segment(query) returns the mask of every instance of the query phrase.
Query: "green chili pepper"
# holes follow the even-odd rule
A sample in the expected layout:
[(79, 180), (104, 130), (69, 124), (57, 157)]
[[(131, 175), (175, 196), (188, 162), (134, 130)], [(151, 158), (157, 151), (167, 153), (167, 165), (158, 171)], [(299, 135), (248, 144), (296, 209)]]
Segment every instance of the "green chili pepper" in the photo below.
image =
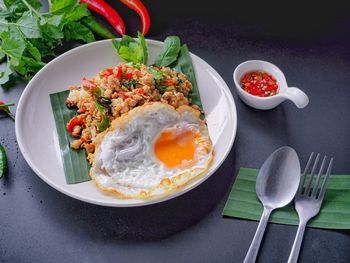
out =
[(102, 37), (108, 39), (112, 39), (116, 37), (106, 28), (102, 25), (92, 16), (88, 16), (83, 18), (82, 18), (81, 22), (91, 30), (98, 35)]
[(96, 102), (96, 107), (101, 114), (102, 118), (101, 119), (98, 123), (97, 126), (99, 130), (100, 131), (102, 132), (103, 131), (109, 127), (109, 120), (108, 116), (105, 111), (103, 106), (97, 101)]
[(7, 160), (6, 153), (4, 148), (0, 143), (0, 178), (3, 177), (7, 169)]

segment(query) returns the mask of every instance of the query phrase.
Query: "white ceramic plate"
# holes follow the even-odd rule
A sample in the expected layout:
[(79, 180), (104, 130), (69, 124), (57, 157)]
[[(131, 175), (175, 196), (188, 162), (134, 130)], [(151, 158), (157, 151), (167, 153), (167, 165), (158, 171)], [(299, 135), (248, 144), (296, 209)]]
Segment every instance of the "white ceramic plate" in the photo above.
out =
[[(94, 204), (117, 207), (130, 206), (138, 206), (155, 203), (170, 199), (180, 195), (199, 185), (213, 174), (223, 162), (232, 147), (236, 133), (237, 119), (235, 104), (231, 93), (225, 82), (212, 67), (196, 55), (191, 54), (203, 105), (206, 115), (210, 136), (213, 142), (215, 155), (214, 160), (208, 172), (177, 192), (161, 198), (149, 200), (126, 200), (105, 194), (96, 187), (93, 181), (77, 184), (66, 184), (55, 125), (50, 103), (49, 94), (65, 90), (71, 85), (79, 85), (83, 76), (91, 77), (97, 74), (102, 68), (115, 66), (121, 59), (116, 55), (110, 40), (104, 40), (82, 46), (69, 51), (58, 57), (45, 66), (29, 83), (23, 93), (18, 104), (16, 122), (16, 135), (20, 149), (25, 159), (38, 176), (51, 186), (63, 193), (77, 199)], [(149, 58), (149, 63), (153, 63), (155, 57), (159, 52), (163, 43), (158, 41), (148, 40)]]

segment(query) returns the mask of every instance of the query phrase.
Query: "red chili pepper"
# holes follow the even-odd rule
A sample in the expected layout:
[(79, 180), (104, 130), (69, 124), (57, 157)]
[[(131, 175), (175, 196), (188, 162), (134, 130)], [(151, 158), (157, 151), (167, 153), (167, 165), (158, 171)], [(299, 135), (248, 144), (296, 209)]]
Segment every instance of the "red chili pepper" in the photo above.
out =
[(113, 74), (113, 68), (109, 68), (104, 71), (98, 74), (101, 75), (99, 76), (105, 77), (109, 76)]
[(143, 88), (139, 88), (137, 92), (137, 94), (142, 95), (144, 93), (144, 89)]
[(241, 84), (243, 89), (249, 93), (253, 95), (264, 97), (268, 97), (271, 96), (276, 95), (278, 89), (278, 85), (277, 81), (273, 76), (268, 73), (260, 71), (255, 71), (253, 72), (249, 72), (242, 77)]
[(67, 125), (67, 129), (70, 134), (72, 134), (74, 127), (78, 125), (84, 125), (86, 123), (84, 119), (82, 119), (77, 116), (76, 116), (74, 117), (73, 117)]
[(162, 81), (162, 85), (163, 84), (166, 86), (176, 85), (178, 83), (177, 79), (173, 78), (169, 78), (171, 79), (166, 79)]
[(115, 74), (115, 78), (116, 77), (120, 79), (122, 77), (123, 73), (122, 67), (120, 65), (118, 68), (117, 74)]
[(130, 97), (124, 93), (120, 92), (116, 94), (123, 99), (123, 101), (128, 98)]
[(141, 72), (139, 70), (135, 70), (134, 72), (137, 77), (141, 77)]
[(68, 98), (67, 97), (65, 101), (68, 107), (72, 107), (76, 105), (76, 103), (72, 101)]
[(135, 11), (140, 16), (142, 23), (142, 34), (145, 35), (146, 35), (149, 29), (150, 25), (150, 17), (148, 12), (146, 8), (142, 2), (138, 0), (120, 0), (121, 2), (127, 6)]
[(84, 113), (88, 110), (84, 107), (80, 109), (76, 112), (80, 113)]
[(92, 80), (86, 79), (85, 76), (82, 80), (82, 86), (84, 89), (88, 89), (90, 92), (94, 92), (97, 87), (97, 86)]
[(128, 80), (132, 79), (132, 73), (129, 72), (125, 74), (125, 79)]
[(88, 4), (89, 9), (93, 10), (102, 15), (106, 18), (113, 27), (120, 35), (124, 35), (125, 33), (125, 25), (122, 19), (116, 10), (115, 10), (107, 3), (103, 0), (80, 0), (81, 3), (84, 3)]

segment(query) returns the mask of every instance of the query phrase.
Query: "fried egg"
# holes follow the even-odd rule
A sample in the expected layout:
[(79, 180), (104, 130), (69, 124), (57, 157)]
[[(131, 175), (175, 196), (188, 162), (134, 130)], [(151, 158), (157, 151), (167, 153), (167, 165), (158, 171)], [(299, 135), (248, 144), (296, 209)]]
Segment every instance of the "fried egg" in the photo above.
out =
[(110, 128), (97, 136), (95, 143), (96, 147), (94, 159), (90, 173), (97, 186), (103, 190), (116, 194), (122, 198), (139, 198), (144, 199), (167, 194), (185, 185), (202, 174), (208, 169), (213, 157), (213, 149), (205, 121), (200, 119), (200, 112), (188, 106), (181, 106), (177, 109), (167, 104), (156, 102), (135, 108), (126, 114), (114, 120)]

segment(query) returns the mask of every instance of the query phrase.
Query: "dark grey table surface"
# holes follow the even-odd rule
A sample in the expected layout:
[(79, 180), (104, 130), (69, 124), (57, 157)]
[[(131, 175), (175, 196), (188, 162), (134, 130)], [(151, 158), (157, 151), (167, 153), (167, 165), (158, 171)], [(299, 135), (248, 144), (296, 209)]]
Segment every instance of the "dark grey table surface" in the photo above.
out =
[[(335, 157), (334, 173), (350, 173), (350, 119), (350, 26), (349, 7), (334, 4), (300, 5), (294, 2), (277, 5), (262, 1), (258, 2), (251, 1), (230, 7), (222, 0), (189, 6), (189, 1), (145, 1), (151, 13), (152, 23), (149, 38), (163, 40), (167, 35), (176, 34), (198, 55), (214, 67), (225, 80), (232, 91), (238, 111), (238, 130), (233, 149), (219, 170), (202, 185), (178, 198), (158, 204), (139, 208), (107, 208), (80, 202), (64, 195), (44, 183), (30, 168), (24, 160), (17, 146), (14, 125), (11, 119), (0, 119), (0, 141), (6, 148), (9, 160), (9, 173), (0, 182), (0, 262), (6, 262), (208, 262), (242, 262), (256, 230), (257, 222), (221, 217), (222, 209), (239, 167), (259, 167), (267, 156), (279, 146), (289, 145), (295, 148), (304, 166), (311, 151), (321, 152)], [(234, 91), (232, 73), (235, 66), (248, 59), (264, 59), (277, 65), (285, 72), (289, 85), (301, 88), (309, 95), (310, 103), (305, 109), (299, 110), (289, 101), (270, 111), (259, 111), (248, 107), (241, 102)], [(299, 262), (350, 262), (350, 232), (310, 229), (306, 231)], [(269, 224), (257, 262), (286, 262), (297, 227)], [(118, 2), (113, 4), (125, 19), (129, 34), (134, 34), (140, 26), (138, 16)], [(17, 103), (26, 82), (18, 81), (14, 87), (8, 90), (0, 89), (0, 99)]]

